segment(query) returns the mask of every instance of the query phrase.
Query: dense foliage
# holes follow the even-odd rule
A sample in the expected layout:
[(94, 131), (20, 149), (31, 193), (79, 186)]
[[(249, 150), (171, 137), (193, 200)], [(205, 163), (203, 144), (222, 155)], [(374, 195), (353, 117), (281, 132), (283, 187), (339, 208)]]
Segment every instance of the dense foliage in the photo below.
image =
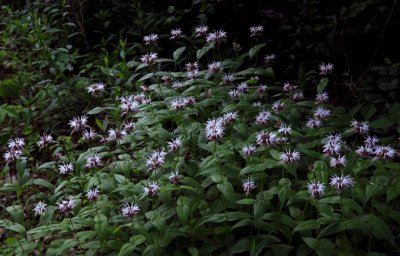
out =
[[(384, 255), (398, 253), (400, 241), (400, 183), (399, 142), (400, 105), (398, 101), (398, 49), (393, 49), (390, 34), (399, 25), (392, 20), (399, 16), (396, 0), (390, 6), (384, 1), (326, 4), (316, 1), (300, 4), (294, 1), (246, 4), (242, 1), (210, 1), (176, 2), (156, 4), (152, 1), (72, 1), (15, 2), (2, 6), (0, 13), (0, 138), (2, 157), (0, 161), (0, 255), (9, 255), (218, 255), (248, 254), (253, 255)], [(225, 20), (221, 13), (230, 11), (236, 19)], [(365, 38), (372, 39), (367, 43), (357, 45)], [(247, 19), (242, 13), (253, 13)]]

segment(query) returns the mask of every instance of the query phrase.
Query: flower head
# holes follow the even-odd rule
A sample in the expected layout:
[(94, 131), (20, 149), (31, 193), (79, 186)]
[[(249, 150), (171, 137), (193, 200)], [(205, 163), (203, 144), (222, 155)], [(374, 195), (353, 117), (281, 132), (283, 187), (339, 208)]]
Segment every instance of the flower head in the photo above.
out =
[(170, 33), (171, 35), (170, 39), (173, 40), (175, 40), (181, 37), (182, 37), (182, 32), (180, 28), (175, 28), (177, 29), (172, 29)]
[(108, 134), (107, 141), (115, 141), (123, 139), (127, 134), (125, 130), (119, 131), (120, 130), (110, 128), (108, 131)]
[(61, 203), (57, 203), (58, 207), (58, 210), (65, 215), (68, 215), (76, 205), (76, 203), (75, 199), (71, 198), (68, 200), (62, 200)]
[(205, 134), (208, 140), (218, 140), (222, 138), (224, 134), (225, 127), (224, 125), (223, 118), (215, 118), (217, 119), (212, 119), (207, 121), (205, 130)]
[(281, 123), (279, 128), (278, 131), (280, 133), (286, 135), (288, 135), (292, 133), (292, 130), (291, 125), (287, 125), (283, 123)]
[(242, 186), (244, 191), (247, 196), (250, 195), (251, 191), (255, 189), (256, 187), (254, 182), (252, 178), (250, 177), (248, 177), (248, 178), (242, 181)]
[(98, 199), (99, 195), (100, 192), (98, 188), (94, 188), (96, 189), (91, 189), (90, 191), (90, 189), (86, 191), (86, 196), (88, 199), (88, 200), (92, 201), (96, 201)]
[(208, 32), (208, 27), (204, 25), (200, 25), (200, 26), (195, 27), (195, 37), (205, 36)]
[(241, 149), (241, 150), (243, 154), (243, 155), (248, 156), (249, 156), (255, 153), (256, 151), (256, 147), (252, 145), (247, 145), (245, 146)]
[(143, 64), (151, 65), (154, 64), (158, 57), (158, 54), (156, 53), (152, 53), (152, 52), (141, 56), (140, 60), (141, 60)]
[(290, 150), (286, 150), (286, 151), (281, 153), (280, 159), (281, 163), (285, 164), (287, 163), (291, 163), (300, 160), (300, 153), (298, 151), (294, 150), (291, 152)]
[(272, 116), (271, 112), (267, 111), (263, 111), (261, 112), (256, 116), (256, 120), (255, 123), (259, 125), (261, 125), (265, 124), (270, 120)]
[(85, 140), (89, 140), (94, 139), (97, 135), (97, 133), (92, 129), (88, 129), (83, 132), (83, 137)]
[(390, 146), (377, 146), (374, 151), (375, 156), (381, 159), (390, 159), (394, 158), (397, 153), (397, 151)]
[(264, 59), (264, 63), (266, 64), (270, 64), (275, 62), (276, 58), (276, 55), (274, 54), (269, 54), (265, 55)]
[(176, 138), (171, 141), (167, 142), (167, 146), (169, 151), (176, 151), (180, 149), (181, 147), (182, 149), (182, 140), (180, 138)]
[(154, 196), (158, 195), (160, 188), (159, 184), (157, 182), (153, 181), (154, 182), (149, 182), (149, 185), (146, 187), (144, 187), (144, 194), (148, 196)]
[(97, 154), (93, 154), (88, 157), (87, 157), (86, 161), (86, 165), (85, 166), (90, 169), (91, 168), (97, 168), (101, 166), (102, 166), (102, 162), (101, 157)]
[(124, 203), (122, 210), (121, 209), (123, 216), (125, 216), (131, 218), (133, 218), (135, 216), (139, 213), (140, 209), (138, 205), (133, 203), (132, 204), (128, 203), (126, 203), (125, 205)]
[(40, 215), (40, 216), (44, 214), (47, 210), (46, 206), (48, 205), (41, 201), (39, 201), (39, 202), (35, 204), (35, 206), (33, 210), (35, 213), (35, 215)]
[(227, 33), (225, 31), (221, 30), (218, 30), (208, 34), (206, 38), (207, 43), (215, 43), (220, 44), (224, 38), (225, 39), (226, 39)]
[(223, 67), (222, 62), (218, 61), (215, 61), (208, 65), (208, 70), (212, 72), (219, 72), (223, 70)]
[(270, 146), (276, 143), (276, 135), (270, 132), (265, 131), (261, 131), (257, 133), (256, 140), (257, 145), (262, 146)]
[(87, 89), (88, 93), (92, 94), (94, 96), (99, 96), (104, 92), (105, 88), (105, 84), (104, 84), (100, 82), (101, 83), (95, 83), (88, 86)]
[(156, 150), (152, 152), (152, 154), (147, 158), (146, 163), (146, 165), (150, 171), (155, 169), (158, 167), (162, 166), (165, 162), (165, 157), (167, 153), (163, 150)]
[(326, 63), (328, 64), (323, 63), (322, 62), (319, 66), (320, 73), (318, 74), (323, 75), (328, 75), (332, 73), (334, 68), (334, 65), (331, 63)]
[(58, 166), (60, 167), (58, 169), (60, 174), (62, 174), (62, 175), (70, 173), (74, 171), (74, 168), (72, 163), (67, 163), (69, 164), (62, 163), (62, 164)]
[(72, 129), (73, 127), (73, 132), (74, 132), (86, 127), (87, 125), (88, 117), (85, 115), (81, 116), (75, 117), (73, 119), (69, 121), (69, 124)]
[(258, 25), (256, 26), (252, 26), (249, 28), (250, 32), (250, 37), (252, 37), (259, 36), (263, 34), (264, 28), (262, 25)]
[(346, 157), (344, 156), (340, 156), (340, 155), (336, 157), (331, 157), (330, 162), (330, 166), (336, 168), (334, 167), (345, 166), (346, 162)]
[(179, 171), (177, 169), (175, 173), (171, 171), (171, 173), (169, 177), (168, 176), (170, 183), (171, 181), (171, 183), (176, 185), (180, 183), (181, 177), (181, 175), (179, 175)]
[(23, 138), (16, 138), (14, 139), (10, 139), (7, 144), (8, 148), (10, 149), (21, 150), (25, 145), (25, 139)]
[(367, 134), (369, 130), (369, 126), (368, 126), (367, 122), (353, 120), (351, 123), (351, 126), (354, 131), (361, 134)]
[(144, 40), (145, 45), (156, 45), (158, 41), (158, 37), (159, 38), (157, 34), (151, 33), (153, 34), (148, 35), (143, 37), (143, 42)]
[(234, 75), (230, 73), (226, 74), (224, 74), (222, 80), (223, 78), (223, 83), (225, 84), (229, 84), (233, 82), (235, 79)]
[(321, 92), (323, 93), (318, 93), (316, 96), (316, 101), (320, 103), (323, 103), (328, 101), (329, 99), (329, 95), (325, 92)]
[(349, 176), (343, 176), (345, 175), (338, 176), (335, 174), (331, 176), (330, 180), (331, 180), (329, 184), (336, 189), (338, 194), (344, 189), (349, 188), (354, 186), (354, 179)]
[(309, 194), (310, 194), (312, 198), (320, 196), (324, 193), (325, 189), (325, 185), (321, 183), (318, 181), (310, 181), (307, 186)]

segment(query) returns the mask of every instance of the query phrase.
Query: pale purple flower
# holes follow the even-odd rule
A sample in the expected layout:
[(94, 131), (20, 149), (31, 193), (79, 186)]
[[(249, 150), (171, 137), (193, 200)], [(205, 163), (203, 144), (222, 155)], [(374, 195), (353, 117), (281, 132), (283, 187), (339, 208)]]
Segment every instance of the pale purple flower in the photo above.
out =
[(173, 80), (173, 78), (169, 76), (162, 76), (161, 79), (165, 84), (171, 83)]
[(169, 177), (169, 180), (171, 183), (176, 185), (180, 183), (181, 177), (181, 175), (179, 175), (179, 171), (177, 169), (175, 173), (171, 171), (171, 173)]
[(187, 78), (190, 80), (192, 80), (198, 77), (199, 76), (199, 72), (198, 70), (194, 70), (192, 71), (188, 71), (186, 74)]
[(200, 25), (200, 26), (195, 27), (195, 35), (196, 33), (195, 37), (205, 36), (208, 32), (208, 27), (204, 25)]
[(289, 83), (290, 82), (287, 82), (283, 84), (283, 91), (286, 92), (294, 92), (297, 88), (298, 87), (294, 85)]
[(227, 112), (223, 117), (223, 121), (224, 125), (232, 124), (233, 123), (237, 120), (238, 116), (237, 112)]
[(183, 110), (187, 105), (187, 101), (186, 103), (185, 98), (180, 97), (176, 97), (178, 98), (173, 99), (170, 104), (170, 107), (174, 110)]
[(260, 85), (257, 89), (257, 93), (261, 95), (262, 95), (267, 91), (268, 87), (267, 85)]
[(324, 139), (323, 152), (327, 154), (328, 155), (340, 155), (343, 142), (341, 139), (341, 135), (337, 134), (333, 135), (330, 135)]
[(182, 149), (182, 140), (180, 138), (176, 138), (168, 142), (167, 143), (168, 151), (176, 151), (180, 149), (181, 147)]
[(370, 136), (366, 137), (366, 139), (364, 141), (365, 145), (370, 147), (374, 147), (379, 143), (379, 139), (378, 137), (374, 135), (375, 136)]
[(97, 168), (101, 166), (102, 166), (102, 162), (101, 157), (97, 154), (92, 154), (91, 156), (87, 157), (86, 161), (86, 165), (85, 166), (90, 169), (91, 168)]
[(299, 90), (297, 90), (293, 93), (292, 98), (292, 100), (297, 101), (299, 101), (304, 99), (304, 96), (303, 91)]
[(241, 149), (241, 150), (243, 154), (243, 155), (248, 156), (249, 156), (255, 153), (256, 151), (256, 147), (252, 145), (247, 145), (245, 146)]
[(238, 84), (236, 88), (239, 92), (243, 93), (247, 92), (248, 88), (248, 84), (245, 82), (240, 82), (242, 83)]
[(39, 201), (39, 202), (35, 204), (35, 206), (33, 210), (35, 212), (35, 216), (39, 215), (40, 216), (44, 214), (47, 210), (46, 206), (48, 205), (41, 201)]
[(154, 64), (158, 57), (158, 54), (156, 53), (148, 53), (146, 54), (141, 56), (140, 59), (143, 64), (151, 65)]
[(250, 177), (248, 177), (248, 178), (242, 181), (242, 183), (243, 191), (244, 191), (246, 196), (250, 195), (251, 191), (255, 189), (256, 187), (254, 182), (252, 178)]
[(100, 192), (98, 188), (95, 188), (90, 190), (90, 189), (86, 191), (86, 197), (87, 197), (89, 201), (96, 201), (98, 199), (99, 195)]
[(192, 63), (187, 63), (186, 62), (185, 67), (188, 72), (191, 71), (198, 71), (199, 65), (197, 61)]
[(123, 130), (122, 131), (118, 131), (120, 130), (110, 128), (108, 131), (108, 134), (107, 141), (115, 141), (123, 139), (127, 134), (127, 132)]
[(139, 213), (140, 209), (138, 205), (133, 203), (132, 204), (128, 203), (126, 203), (125, 205), (124, 203), (122, 210), (121, 209), (123, 216), (125, 216), (131, 218), (135, 217), (138, 213)]
[(223, 39), (226, 39), (227, 33), (225, 31), (221, 30), (218, 30), (208, 34), (206, 38), (207, 43), (217, 43), (217, 44), (221, 43)]
[(224, 128), (223, 118), (215, 118), (217, 119), (212, 119), (207, 121), (205, 130), (205, 134), (208, 140), (218, 140), (222, 138), (224, 134), (225, 126)]
[(223, 70), (223, 67), (222, 62), (219, 61), (216, 61), (212, 62), (212, 63), (208, 65), (208, 70), (212, 72), (219, 72)]
[(231, 90), (230, 90), (228, 94), (229, 94), (229, 96), (233, 99), (238, 99), (242, 93), (239, 91), (235, 89)]
[(64, 175), (70, 173), (74, 171), (74, 168), (72, 163), (70, 163), (64, 164), (66, 163), (61, 163), (61, 165), (59, 165), (58, 169), (60, 174)]
[(226, 84), (228, 84), (233, 83), (233, 82), (235, 79), (234, 75), (230, 73), (226, 74), (224, 74), (222, 78), (223, 79), (223, 83)]
[(140, 104), (149, 104), (151, 101), (151, 99), (147, 97), (145, 93), (141, 92), (142, 93), (139, 93), (133, 96), (133, 100), (139, 103)]
[(321, 120), (328, 118), (330, 115), (331, 117), (331, 111), (321, 106), (318, 106), (316, 110), (315, 110), (313, 114), (314, 118), (323, 119)]
[(360, 121), (354, 120), (351, 122), (351, 126), (354, 131), (361, 134), (367, 134), (369, 130), (369, 126), (368, 126), (367, 122)]
[(312, 198), (321, 196), (324, 192), (325, 190), (325, 186), (324, 184), (319, 182), (320, 181), (310, 181), (307, 186), (308, 191)]
[(336, 157), (331, 157), (330, 160), (329, 165), (334, 168), (337, 167), (341, 166), (345, 166), (346, 162), (346, 157), (344, 156), (340, 156), (340, 155)]
[(329, 99), (329, 95), (325, 92), (321, 92), (323, 93), (318, 93), (316, 96), (316, 101), (320, 103), (323, 103), (328, 101)]
[(160, 187), (158, 183), (154, 181), (153, 182), (149, 182), (149, 185), (142, 190), (144, 190), (144, 194), (148, 196), (154, 196), (158, 195), (159, 191), (160, 191)]
[(74, 132), (86, 127), (87, 125), (87, 121), (88, 117), (85, 115), (81, 116), (75, 117), (73, 119), (69, 121), (69, 124), (72, 129), (73, 127), (73, 132)]
[(320, 73), (318, 74), (323, 75), (328, 75), (332, 73), (334, 68), (334, 65), (331, 63), (326, 63), (328, 64), (323, 63), (322, 62), (319, 66)]
[(343, 190), (354, 186), (354, 180), (349, 175), (343, 176), (345, 175), (338, 176), (335, 174), (331, 176), (330, 179), (331, 180), (329, 184), (336, 189), (336, 190), (338, 194)]
[(88, 93), (92, 94), (94, 96), (99, 96), (104, 92), (105, 88), (105, 84), (104, 84), (100, 82), (101, 83), (95, 83), (88, 86), (87, 89)]
[(4, 153), (3, 156), (6, 161), (9, 162), (13, 161), (20, 158), (22, 154), (22, 151), (18, 149), (10, 149)]
[(258, 25), (256, 26), (252, 26), (249, 28), (250, 32), (250, 37), (253, 37), (263, 35), (264, 27), (262, 25)]
[(255, 123), (259, 125), (261, 125), (265, 124), (270, 120), (272, 116), (271, 112), (267, 111), (263, 111), (261, 112), (256, 116), (256, 120)]
[(261, 131), (257, 133), (256, 138), (256, 144), (260, 146), (270, 146), (276, 143), (276, 135), (270, 132), (265, 131)]
[(85, 140), (89, 140), (94, 139), (97, 135), (97, 133), (92, 129), (88, 129), (83, 132), (83, 137)]
[(309, 128), (318, 128), (322, 126), (322, 121), (318, 118), (309, 118), (307, 122), (306, 123), (306, 127)]
[(14, 149), (21, 150), (25, 145), (25, 140), (24, 138), (20, 138), (18, 137), (14, 139), (10, 139), (7, 144), (8, 148), (10, 149)]
[(172, 88), (175, 89), (179, 89), (185, 86), (184, 83), (183, 83), (180, 81), (175, 81), (174, 83), (173, 81)]
[(151, 33), (153, 34), (148, 35), (143, 37), (143, 42), (144, 40), (145, 45), (153, 45), (157, 44), (158, 40), (158, 38), (159, 38), (157, 34)]
[(265, 55), (264, 59), (264, 63), (267, 64), (269, 64), (275, 62), (276, 58), (276, 55), (274, 54), (269, 54)]
[(52, 135), (48, 134), (43, 134), (45, 135), (40, 136), (40, 140), (37, 143), (40, 148), (41, 148), (45, 147), (54, 142)]
[(132, 132), (135, 128), (135, 123), (132, 121), (130, 121), (124, 124), (124, 130), (127, 134), (128, 133)]
[(130, 96), (128, 97), (122, 97), (120, 100), (121, 104), (120, 105), (121, 111), (122, 109), (122, 114), (124, 115), (128, 113), (137, 113), (139, 110), (140, 104), (132, 97), (134, 96)]
[(175, 28), (177, 29), (172, 29), (170, 33), (171, 35), (170, 39), (173, 40), (175, 40), (181, 37), (182, 37), (182, 32), (180, 28)]
[(75, 199), (71, 198), (68, 200), (62, 200), (61, 203), (57, 203), (58, 207), (58, 210), (65, 215), (68, 215), (76, 205), (76, 203)]
[(284, 103), (279, 101), (275, 101), (277, 102), (274, 102), (272, 106), (272, 110), (274, 110), (274, 112), (278, 114), (279, 113), (283, 111), (284, 107)]
[(255, 101), (257, 102), (253, 102), (252, 105), (252, 106), (257, 107), (261, 107), (262, 106), (262, 102), (260, 101)]
[(299, 152), (295, 150), (294, 150), (291, 152), (290, 150), (286, 150), (286, 151), (281, 153), (280, 159), (281, 163), (285, 164), (287, 163), (291, 163), (297, 161), (299, 161), (301, 156)]
[(376, 146), (374, 152), (375, 156), (381, 159), (390, 159), (394, 158), (397, 153), (397, 151), (390, 146)]
[(156, 169), (156, 168), (162, 166), (164, 163), (165, 165), (165, 157), (167, 153), (163, 150), (156, 150), (152, 152), (152, 154), (147, 158), (146, 163), (146, 165), (150, 171)]
[(292, 129), (290, 125), (287, 125), (283, 123), (281, 123), (279, 128), (278, 131), (280, 133), (286, 135), (288, 135), (292, 133)]
[(373, 147), (366, 145), (364, 146), (360, 146), (355, 152), (359, 155), (364, 158), (368, 158), (369, 156), (374, 154), (374, 150)]

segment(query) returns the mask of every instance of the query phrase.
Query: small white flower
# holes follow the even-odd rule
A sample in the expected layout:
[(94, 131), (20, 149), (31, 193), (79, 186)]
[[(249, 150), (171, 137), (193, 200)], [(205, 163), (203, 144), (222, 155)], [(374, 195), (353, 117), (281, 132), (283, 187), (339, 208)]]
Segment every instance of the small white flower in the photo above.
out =
[(327, 118), (327, 117), (331, 116), (331, 111), (321, 106), (319, 106), (314, 112), (313, 117), (314, 115), (314, 118), (322, 119), (322, 120)]
[(275, 144), (276, 142), (276, 135), (270, 132), (262, 131), (261, 131), (257, 133), (256, 138), (256, 144), (260, 146), (270, 146)]
[(368, 158), (369, 156), (374, 154), (374, 148), (367, 145), (364, 146), (360, 146), (355, 152), (359, 155), (364, 158)]
[(212, 72), (219, 72), (223, 70), (223, 67), (222, 62), (218, 61), (215, 61), (208, 65), (208, 70)]
[(167, 142), (167, 146), (169, 151), (176, 151), (180, 149), (181, 147), (182, 149), (182, 142), (180, 138), (176, 138), (171, 141)]
[(146, 187), (144, 187), (144, 194), (148, 196), (154, 196), (158, 195), (160, 188), (159, 184), (157, 182), (153, 181), (154, 182), (149, 182), (149, 185)]
[(60, 167), (58, 169), (60, 174), (66, 174), (70, 173), (74, 171), (74, 168), (72, 163), (66, 163), (68, 164), (62, 163), (62, 164), (58, 166)]
[(85, 140), (89, 140), (94, 139), (97, 135), (97, 133), (92, 129), (88, 129), (83, 132), (83, 137)]
[(120, 100), (121, 104), (120, 107), (123, 113), (122, 114), (124, 115), (128, 113), (137, 113), (139, 110), (140, 105), (138, 101), (135, 100), (133, 96), (128, 96), (130, 97), (122, 97)]
[(290, 150), (286, 150), (286, 152), (282, 152), (280, 158), (281, 163), (285, 164), (287, 163), (291, 163), (300, 160), (300, 153), (294, 149), (292, 153)]
[(297, 88), (297, 86), (293, 85), (288, 82), (287, 82), (283, 84), (283, 91), (286, 92), (294, 92)]
[(248, 178), (242, 181), (242, 186), (244, 191), (247, 196), (250, 195), (251, 191), (255, 189), (256, 187), (254, 182), (252, 178), (250, 177), (248, 177)]
[(179, 172), (177, 169), (175, 173), (171, 171), (171, 173), (169, 177), (169, 180), (171, 183), (176, 185), (180, 183), (181, 177), (179, 174)]
[(35, 215), (40, 215), (40, 216), (44, 214), (47, 210), (46, 206), (48, 205), (41, 201), (39, 201), (39, 202), (35, 204), (35, 206), (33, 210), (35, 213)]
[(325, 185), (321, 183), (318, 181), (310, 181), (307, 186), (309, 194), (310, 194), (312, 198), (320, 196), (324, 193), (325, 189)]
[(261, 125), (265, 124), (270, 120), (272, 116), (271, 112), (267, 111), (263, 111), (261, 112), (256, 116), (256, 120), (255, 123), (259, 125)]
[(45, 147), (54, 142), (53, 139), (52, 135), (46, 134), (45, 134), (41, 136), (39, 141), (37, 143), (40, 148), (41, 148)]
[(364, 141), (365, 145), (371, 147), (375, 147), (379, 142), (379, 138), (376, 136), (368, 136)]
[(222, 117), (223, 119), (223, 124), (226, 125), (231, 124), (235, 122), (237, 120), (238, 116), (237, 112), (228, 112)]
[(88, 117), (85, 115), (81, 116), (75, 117), (73, 119), (69, 121), (69, 124), (72, 129), (73, 127), (73, 132), (74, 132), (86, 127), (87, 125), (87, 121)]
[(381, 159), (390, 159), (394, 158), (397, 153), (396, 149), (395, 151), (391, 146), (377, 146), (374, 151), (375, 156)]
[(227, 33), (225, 31), (221, 30), (218, 30), (208, 34), (206, 38), (207, 43), (217, 43), (217, 44), (221, 43), (223, 39), (226, 39)]
[(145, 36), (144, 36), (143, 40), (145, 43), (145, 45), (150, 45), (154, 44), (153, 45), (157, 44), (158, 40), (158, 35), (153, 33), (152, 34)]
[(205, 36), (208, 32), (208, 27), (203, 25), (199, 25), (201, 26), (197, 26), (195, 29), (195, 35), (196, 33), (195, 37)]
[(337, 167), (341, 166), (345, 166), (346, 162), (346, 157), (344, 156), (340, 156), (340, 155), (335, 158), (336, 157), (331, 157), (329, 165), (334, 168)]
[(156, 169), (156, 168), (162, 166), (164, 163), (165, 165), (165, 157), (167, 153), (163, 150), (154, 150), (151, 155), (147, 158), (146, 162), (146, 166), (148, 167), (150, 171)]
[(62, 200), (61, 203), (57, 203), (58, 207), (58, 210), (65, 215), (68, 215), (76, 205), (75, 199), (71, 198), (68, 200)]
[(242, 93), (239, 91), (235, 89), (232, 90), (228, 92), (230, 93), (228, 93), (231, 98), (234, 99), (238, 99)]
[(205, 134), (208, 140), (218, 140), (222, 138), (224, 134), (225, 126), (224, 128), (223, 118), (215, 118), (217, 119), (212, 119), (207, 121), (205, 130)]
[(124, 203), (122, 210), (121, 209), (123, 216), (125, 216), (131, 218), (135, 216), (139, 213), (140, 209), (138, 205), (133, 203), (132, 204), (126, 203), (125, 205)]
[(8, 148), (10, 149), (14, 149), (21, 150), (25, 145), (25, 139), (23, 138), (17, 138), (13, 139), (10, 139), (7, 144)]
[(135, 128), (135, 123), (132, 121), (130, 121), (124, 124), (124, 130), (127, 134), (128, 133), (132, 132)]
[(341, 139), (341, 135), (337, 134), (333, 135), (330, 135), (326, 137), (323, 141), (324, 141), (323, 152), (327, 154), (328, 155), (339, 155), (341, 152), (341, 150), (343, 142)]
[(252, 145), (248, 145), (244, 146), (241, 150), (242, 152), (245, 156), (249, 156), (255, 153), (256, 151), (256, 147)]
[(92, 154), (91, 156), (87, 157), (85, 166), (90, 169), (91, 168), (97, 168), (101, 166), (102, 166), (102, 162), (101, 157), (97, 154)]
[(293, 93), (292, 98), (292, 100), (297, 101), (299, 101), (304, 99), (304, 96), (303, 91), (299, 90), (297, 90)]
[(233, 82), (235, 79), (234, 75), (230, 73), (226, 74), (224, 74), (222, 80), (223, 78), (223, 83), (225, 84), (229, 84)]
[(250, 32), (250, 37), (252, 37), (259, 36), (263, 34), (264, 28), (262, 25), (258, 25), (256, 26), (252, 26), (249, 28)]
[(108, 131), (108, 134), (107, 141), (115, 141), (123, 139), (127, 134), (126, 131), (122, 130), (123, 131), (117, 131), (119, 130), (115, 129), (110, 128)]
[(170, 33), (171, 35), (170, 39), (173, 40), (180, 38), (182, 36), (182, 32), (180, 28), (175, 28), (177, 29), (172, 29)]
[(360, 121), (354, 120), (351, 122), (351, 126), (354, 131), (361, 134), (367, 134), (369, 130), (369, 126), (368, 126), (367, 122)]
[(316, 95), (316, 101), (320, 103), (323, 103), (328, 101), (329, 99), (329, 97), (327, 93), (325, 92), (323, 92)]
[(322, 121), (318, 118), (309, 118), (306, 124), (306, 127), (309, 128), (318, 128), (322, 126)]
[(318, 74), (323, 75), (328, 75), (332, 73), (334, 68), (334, 65), (331, 63), (326, 63), (328, 64), (323, 63), (322, 62), (319, 66), (320, 73)]
[(105, 84), (101, 83), (96, 83), (89, 85), (87, 88), (88, 93), (92, 94), (94, 96), (99, 96), (104, 92), (105, 88)]
[(349, 188), (354, 186), (354, 179), (349, 176), (343, 176), (345, 175), (338, 176), (335, 174), (331, 176), (330, 181), (331, 179), (330, 185), (336, 189), (338, 194), (344, 189)]
[(264, 59), (264, 63), (267, 64), (269, 64), (275, 62), (276, 58), (276, 55), (274, 54), (269, 54), (265, 55)]
[(282, 123), (279, 128), (278, 131), (280, 133), (286, 135), (288, 135), (292, 133), (292, 129), (290, 125), (287, 126), (286, 124)]
[(148, 53), (146, 54), (141, 56), (140, 60), (141, 60), (143, 64), (151, 65), (154, 64), (158, 57), (158, 54), (156, 53)]
[(18, 149), (10, 149), (4, 153), (3, 156), (6, 161), (6, 162), (10, 162), (20, 158), (22, 154), (22, 151)]
[(98, 199), (99, 195), (100, 192), (98, 188), (94, 188), (96, 189), (87, 190), (86, 192), (86, 196), (88, 199), (88, 200), (92, 201), (96, 201)]
[(237, 85), (236, 89), (240, 92), (242, 93), (246, 93), (248, 89), (248, 84), (245, 82), (241, 82), (241, 83)]

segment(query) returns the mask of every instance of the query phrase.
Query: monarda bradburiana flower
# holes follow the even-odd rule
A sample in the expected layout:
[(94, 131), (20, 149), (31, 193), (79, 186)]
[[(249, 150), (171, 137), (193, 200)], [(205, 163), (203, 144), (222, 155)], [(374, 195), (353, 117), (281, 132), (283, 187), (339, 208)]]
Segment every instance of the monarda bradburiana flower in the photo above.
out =
[(129, 218), (133, 218), (134, 217), (139, 213), (140, 209), (138, 205), (133, 203), (127, 203), (125, 204), (124, 204), (121, 210), (123, 215)]
[(318, 181), (310, 181), (307, 186), (308, 192), (310, 195), (310, 196), (314, 198), (323, 195), (323, 194), (325, 190), (325, 185), (321, 183)]
[(248, 177), (248, 178), (242, 181), (242, 183), (243, 191), (244, 191), (246, 196), (250, 195), (251, 191), (255, 189), (256, 187), (254, 182), (252, 178), (250, 177)]

